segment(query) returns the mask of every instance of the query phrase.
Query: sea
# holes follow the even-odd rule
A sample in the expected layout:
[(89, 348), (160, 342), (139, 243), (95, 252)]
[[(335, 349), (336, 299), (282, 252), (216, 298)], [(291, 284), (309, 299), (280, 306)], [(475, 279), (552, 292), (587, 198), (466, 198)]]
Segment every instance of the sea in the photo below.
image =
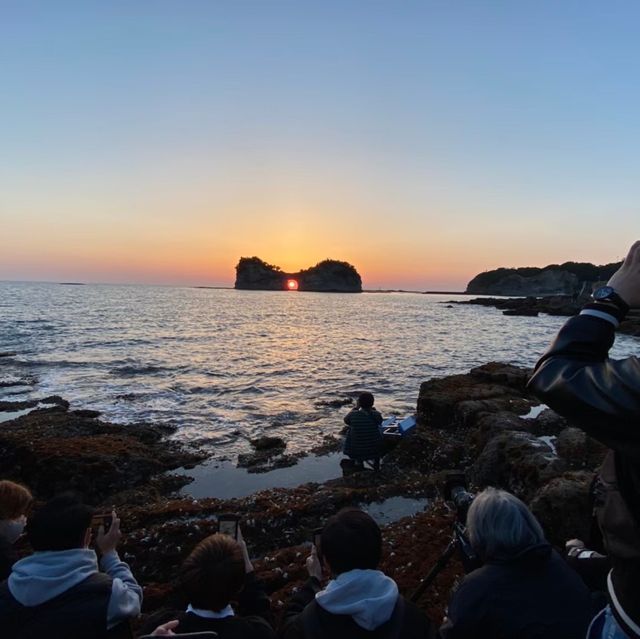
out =
[[(0, 352), (14, 352), (14, 356), (0, 358), (0, 380), (19, 384), (0, 388), (0, 400), (24, 400), (58, 394), (71, 402), (72, 407), (100, 410), (104, 419), (119, 423), (168, 424), (177, 427), (172, 437), (207, 453), (213, 460), (233, 465), (238, 454), (251, 450), (250, 440), (263, 435), (283, 437), (289, 453), (306, 453), (329, 437), (339, 435), (349, 406), (344, 403), (366, 389), (375, 395), (377, 408), (387, 417), (413, 414), (421, 381), (467, 371), (491, 360), (532, 367), (566, 318), (559, 317), (505, 317), (496, 308), (449, 304), (466, 296), (411, 293), (372, 293), (352, 294), (264, 291), (157, 286), (74, 285), (0, 282)], [(612, 356), (640, 355), (640, 340), (619, 335)]]

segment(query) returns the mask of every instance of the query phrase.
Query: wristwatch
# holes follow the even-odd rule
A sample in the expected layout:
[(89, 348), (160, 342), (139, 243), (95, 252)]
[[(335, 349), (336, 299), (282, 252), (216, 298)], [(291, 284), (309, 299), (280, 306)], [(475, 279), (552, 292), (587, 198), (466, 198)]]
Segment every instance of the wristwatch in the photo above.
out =
[(630, 307), (615, 290), (615, 289), (609, 286), (604, 286), (597, 289), (593, 292), (592, 297), (595, 302), (612, 304), (617, 308), (625, 315), (629, 312)]

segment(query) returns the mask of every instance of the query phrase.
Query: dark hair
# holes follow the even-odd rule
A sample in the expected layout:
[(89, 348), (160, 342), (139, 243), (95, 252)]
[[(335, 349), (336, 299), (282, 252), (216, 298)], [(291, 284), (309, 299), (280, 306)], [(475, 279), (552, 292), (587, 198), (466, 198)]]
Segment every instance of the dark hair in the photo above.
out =
[(374, 404), (374, 397), (372, 393), (368, 392), (364, 392), (359, 395), (358, 400), (360, 407), (367, 409), (371, 409)]
[(33, 500), (31, 492), (24, 485), (7, 480), (0, 480), (0, 520), (12, 520), (26, 514)]
[(245, 575), (245, 569), (242, 551), (239, 544), (229, 536), (220, 534), (215, 534), (206, 538), (198, 544), (182, 564), (179, 575), (179, 580), (184, 593), (188, 596), (190, 604), (197, 608), (215, 611), (222, 610), (240, 591), (244, 585)]
[(382, 538), (380, 529), (374, 520), (366, 513), (356, 508), (345, 508), (329, 519), (323, 529), (321, 539), (322, 554), (330, 566), (332, 571), (336, 575), (355, 569), (376, 569), (381, 558)]
[(26, 529), (28, 540), (35, 551), (56, 551), (67, 550), (82, 547), (86, 530), (90, 527), (94, 509), (87, 505), (83, 504), (79, 496), (72, 493), (64, 493), (51, 499), (36, 511), (29, 519)]

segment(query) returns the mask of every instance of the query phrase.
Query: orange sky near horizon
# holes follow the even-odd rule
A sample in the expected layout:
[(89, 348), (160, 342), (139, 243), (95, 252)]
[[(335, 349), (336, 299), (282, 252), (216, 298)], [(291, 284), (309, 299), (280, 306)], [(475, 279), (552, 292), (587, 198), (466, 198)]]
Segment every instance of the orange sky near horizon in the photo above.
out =
[(3, 96), (0, 123), (0, 280), (67, 281), (232, 286), (239, 257), (255, 255), (290, 272), (332, 257), (355, 265), (367, 289), (462, 290), (476, 274), (499, 267), (540, 266), (572, 260), (601, 264), (622, 259), (638, 233), (639, 83), (631, 82), (640, 50), (637, 28), (640, 4), (613, 11), (607, 6), (570, 3), (398, 3), (326, 2), (170, 3), (67, 3), (10, 3), (0, 21)]

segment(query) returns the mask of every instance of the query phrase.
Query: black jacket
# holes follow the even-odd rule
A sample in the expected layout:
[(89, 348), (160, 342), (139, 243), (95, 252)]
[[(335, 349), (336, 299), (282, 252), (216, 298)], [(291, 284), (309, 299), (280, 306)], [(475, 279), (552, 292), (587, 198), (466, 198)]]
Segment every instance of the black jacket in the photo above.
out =
[(220, 619), (203, 618), (195, 614), (177, 610), (162, 610), (156, 613), (146, 620), (140, 634), (151, 634), (157, 626), (177, 618), (180, 622), (174, 632), (179, 633), (210, 631), (215, 631), (220, 639), (274, 639), (273, 618), (270, 606), (270, 601), (264, 590), (262, 582), (258, 580), (253, 572), (247, 574), (244, 588), (241, 593), (238, 600), (238, 614), (233, 616)]
[(13, 545), (2, 535), (0, 535), (0, 581), (7, 579), (10, 575), (13, 564), (19, 559)]
[(448, 608), (447, 619), (439, 631), (443, 639), (583, 639), (593, 612), (590, 593), (580, 578), (564, 561), (559, 555), (547, 545), (533, 549), (518, 558), (508, 562), (485, 565), (466, 576), (452, 597)]
[(128, 621), (108, 631), (106, 625), (107, 613), (112, 587), (112, 579), (107, 575), (97, 572), (72, 588), (38, 606), (28, 607), (22, 605), (12, 596), (6, 580), (0, 584), (0, 635), (17, 639), (38, 639), (45, 637), (52, 639), (102, 639), (131, 637)]
[(402, 617), (398, 621), (400, 627), (395, 627), (395, 618), (372, 631), (367, 631), (357, 625), (349, 615), (338, 615), (330, 613), (314, 602), (315, 595), (320, 589), (319, 582), (315, 579), (311, 579), (288, 601), (283, 617), (282, 628), (279, 633), (280, 639), (312, 639), (305, 634), (303, 612), (307, 606), (313, 606), (313, 624), (317, 629), (318, 635), (324, 639), (391, 639), (431, 639), (436, 636), (436, 630), (423, 611), (407, 600), (403, 600), (401, 612)]
[(625, 543), (627, 549), (620, 554), (616, 549), (622, 546), (607, 543), (613, 566), (608, 585), (612, 608), (618, 622), (630, 636), (640, 637), (640, 500), (640, 361), (635, 357), (618, 360), (608, 359), (608, 352), (614, 343), (614, 325), (607, 320), (582, 314), (567, 321), (548, 350), (538, 363), (528, 387), (544, 402), (590, 435), (609, 446), (612, 450), (602, 470), (611, 470), (620, 496), (628, 511), (628, 517), (621, 517), (619, 510), (605, 512), (599, 519), (605, 540), (638, 540)]

